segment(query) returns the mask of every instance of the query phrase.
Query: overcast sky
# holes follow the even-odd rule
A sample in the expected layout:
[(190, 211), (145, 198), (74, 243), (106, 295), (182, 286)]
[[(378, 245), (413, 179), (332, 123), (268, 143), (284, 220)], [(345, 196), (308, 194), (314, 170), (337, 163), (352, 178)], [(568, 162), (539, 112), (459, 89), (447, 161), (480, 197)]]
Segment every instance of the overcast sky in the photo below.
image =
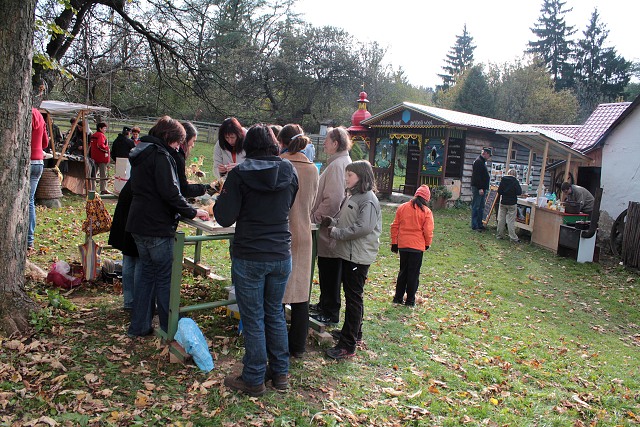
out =
[[(455, 42), (457, 35), (461, 35), (465, 22), (476, 46), (474, 53), (476, 63), (498, 63), (511, 62), (522, 56), (528, 41), (535, 39), (531, 29), (539, 18), (543, 0), (448, 0), (443, 1), (423, 0), (370, 0), (366, 1), (340, 0), (298, 0), (295, 10), (304, 14), (303, 19), (316, 26), (329, 25), (345, 29), (360, 41), (375, 41), (388, 48), (387, 59), (396, 69), (401, 66), (412, 84), (432, 87), (443, 82), (436, 74), (441, 73), (445, 57)], [(640, 14), (640, 0), (566, 0), (565, 8), (574, 8), (566, 16), (567, 23), (578, 30), (574, 36), (581, 38), (597, 5), (601, 22), (605, 23), (609, 31), (608, 45), (615, 47), (618, 53), (630, 61), (640, 61), (640, 44), (635, 34)]]

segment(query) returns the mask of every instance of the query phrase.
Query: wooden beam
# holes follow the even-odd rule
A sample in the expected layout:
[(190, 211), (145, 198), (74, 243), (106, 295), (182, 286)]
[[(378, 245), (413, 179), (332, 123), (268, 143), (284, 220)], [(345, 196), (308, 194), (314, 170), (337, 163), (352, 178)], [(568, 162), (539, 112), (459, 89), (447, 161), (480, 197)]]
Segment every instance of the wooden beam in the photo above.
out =
[(563, 182), (567, 182), (569, 179), (569, 178), (571, 163), (572, 156), (571, 153), (569, 153), (567, 159), (564, 176), (563, 181)]
[(513, 142), (513, 137), (509, 137), (508, 148), (506, 160), (505, 169), (508, 170), (510, 165), (512, 148)]
[(549, 147), (549, 140), (546, 140), (545, 145), (542, 164), (540, 174), (540, 179), (537, 191), (537, 196), (539, 197), (543, 196), (544, 192), (544, 175), (545, 177), (547, 159)]
[(531, 178), (532, 164), (534, 152), (533, 149), (530, 148), (529, 156), (528, 161), (528, 166), (526, 180), (525, 182), (527, 186), (530, 185), (531, 181), (530, 180)]

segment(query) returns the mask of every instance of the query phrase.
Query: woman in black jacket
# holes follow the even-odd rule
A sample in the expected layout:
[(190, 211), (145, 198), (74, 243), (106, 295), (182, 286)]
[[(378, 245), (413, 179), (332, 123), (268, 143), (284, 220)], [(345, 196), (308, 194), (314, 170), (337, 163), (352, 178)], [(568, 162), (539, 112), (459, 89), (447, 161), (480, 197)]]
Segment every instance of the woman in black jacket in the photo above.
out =
[(504, 238), (505, 224), (508, 231), (509, 236), (512, 242), (520, 242), (515, 230), (515, 225), (517, 198), (522, 192), (521, 186), (516, 177), (517, 173), (515, 169), (509, 169), (506, 175), (502, 177), (498, 190), (498, 194), (500, 198), (498, 217), (497, 238), (500, 239)]
[(174, 239), (179, 217), (209, 219), (207, 212), (190, 206), (180, 192), (176, 164), (170, 152), (175, 151), (186, 136), (185, 128), (176, 120), (164, 115), (151, 129), (148, 135), (141, 138), (141, 142), (132, 150), (129, 156), (132, 168), (130, 180), (133, 196), (125, 230), (131, 233), (134, 239), (139, 253), (138, 266), (140, 270), (135, 285), (131, 321), (128, 332), (129, 336), (144, 336), (151, 333), (152, 310), (155, 296), (161, 329), (167, 332), (169, 301)]
[(265, 374), (277, 389), (286, 389), (288, 385), (289, 354), (287, 331), (282, 302), (287, 282), (292, 268), (291, 253), (291, 234), (289, 228), (289, 211), (295, 199), (298, 188), (297, 174), (291, 162), (278, 156), (278, 145), (271, 129), (265, 125), (254, 125), (247, 133), (245, 140), (246, 159), (243, 163), (231, 169), (216, 203), (214, 214), (218, 223), (224, 227), (236, 224), (235, 233), (232, 245), (232, 278), (236, 294), (236, 298), (243, 324), (245, 355), (243, 359), (243, 370), (241, 376), (231, 375), (225, 378), (224, 385), (255, 397), (265, 393)]
[(185, 198), (191, 198), (204, 195), (205, 193), (210, 187), (209, 185), (195, 183), (193, 184), (189, 183), (186, 176), (186, 159), (194, 145), (197, 137), (197, 130), (193, 124), (187, 121), (181, 123), (185, 130), (186, 134), (185, 140), (180, 144), (177, 150), (171, 150), (170, 152), (176, 163), (177, 172), (180, 186), (180, 191)]

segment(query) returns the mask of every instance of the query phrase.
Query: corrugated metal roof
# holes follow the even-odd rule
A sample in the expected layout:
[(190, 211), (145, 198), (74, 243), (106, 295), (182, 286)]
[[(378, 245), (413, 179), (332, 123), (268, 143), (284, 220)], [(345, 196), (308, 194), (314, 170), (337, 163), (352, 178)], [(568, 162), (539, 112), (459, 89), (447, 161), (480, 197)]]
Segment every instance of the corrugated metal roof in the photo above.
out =
[(622, 102), (618, 103), (612, 103), (600, 104), (582, 126), (580, 130), (575, 137), (575, 142), (572, 146), (572, 148), (583, 153), (588, 151), (594, 147), (600, 138), (607, 130), (629, 106), (632, 102)]
[(572, 138), (552, 130), (539, 128), (529, 125), (518, 124), (490, 118), (446, 109), (407, 102), (403, 103), (386, 110), (380, 113), (373, 115), (369, 118), (360, 122), (364, 125), (368, 125), (400, 110), (407, 108), (432, 117), (453, 125), (459, 125), (469, 127), (490, 130), (502, 133), (541, 133), (546, 136), (560, 142), (570, 145), (575, 141)]
[[(404, 102), (379, 113), (375, 114), (360, 123), (365, 126), (378, 127), (377, 123), (394, 114), (408, 109), (442, 122), (451, 126), (482, 129), (512, 139), (516, 142), (530, 148), (539, 153), (543, 153), (545, 145), (549, 147), (548, 154), (550, 159), (562, 159), (571, 154), (575, 160), (585, 161), (589, 158), (570, 148), (575, 139), (552, 130), (539, 128), (529, 125), (518, 124), (466, 113), (413, 103)], [(398, 125), (402, 127), (406, 125)]]

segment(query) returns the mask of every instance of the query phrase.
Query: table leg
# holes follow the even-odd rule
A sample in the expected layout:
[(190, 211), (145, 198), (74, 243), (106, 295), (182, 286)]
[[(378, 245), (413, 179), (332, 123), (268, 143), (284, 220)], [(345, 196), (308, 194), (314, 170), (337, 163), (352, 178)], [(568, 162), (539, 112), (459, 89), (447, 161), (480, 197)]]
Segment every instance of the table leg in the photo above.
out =
[(180, 312), (180, 296), (182, 273), (182, 259), (184, 252), (185, 234), (182, 232), (176, 232), (175, 237), (171, 281), (169, 308), (168, 327), (167, 333), (164, 339), (169, 342), (173, 341), (175, 335), (177, 331)]

